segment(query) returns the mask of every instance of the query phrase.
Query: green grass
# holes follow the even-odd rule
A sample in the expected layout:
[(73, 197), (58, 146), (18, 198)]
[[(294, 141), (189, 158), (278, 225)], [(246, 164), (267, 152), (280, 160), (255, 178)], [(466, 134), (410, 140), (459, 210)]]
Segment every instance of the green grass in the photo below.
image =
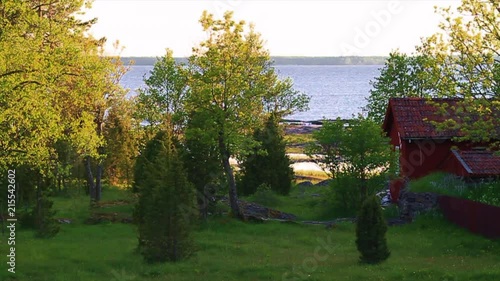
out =
[(453, 196), (480, 202), (496, 206), (500, 206), (500, 181), (489, 182), (467, 183), (455, 177), (455, 176), (443, 173), (434, 173), (409, 183), (409, 190), (415, 192), (431, 192), (439, 194)]
[[(115, 281), (128, 280), (173, 280), (177, 281), (212, 280), (351, 280), (500, 280), (500, 241), (492, 241), (472, 234), (449, 223), (436, 213), (420, 217), (414, 224), (389, 228), (387, 237), (391, 255), (388, 261), (380, 265), (359, 265), (355, 242), (355, 224), (342, 223), (329, 230), (321, 226), (310, 226), (282, 223), (269, 223), (259, 224), (245, 223), (224, 217), (212, 218), (193, 233), (198, 250), (194, 256), (182, 262), (149, 265), (143, 262), (141, 256), (135, 253), (137, 235), (134, 225), (116, 223), (112, 224), (87, 225), (79, 223), (88, 208), (87, 198), (81, 195), (73, 198), (57, 198), (55, 205), (68, 217), (77, 220), (72, 224), (61, 226), (61, 232), (53, 239), (35, 239), (31, 230), (16, 230), (16, 255), (17, 259), (16, 274), (12, 275), (6, 269), (7, 235), (0, 235), (0, 280), (60, 281), (75, 280)], [(294, 189), (291, 196), (281, 199), (281, 204), (305, 217), (313, 218), (319, 209), (312, 202), (322, 200), (311, 196), (297, 197), (299, 190)], [(103, 201), (131, 198), (125, 191), (107, 191), (103, 195)], [(321, 193), (320, 187), (310, 187), (303, 194)]]
[(284, 136), (284, 139), (287, 144), (300, 144), (312, 142), (314, 141), (313, 135), (311, 134), (289, 134)]
[(409, 190), (413, 192), (431, 192), (445, 195), (456, 196), (460, 196), (464, 193), (465, 189), (464, 183), (450, 175), (443, 173), (434, 173), (416, 180), (409, 182)]
[[(253, 195), (242, 199), (261, 204), (265, 206), (296, 215), (298, 220), (330, 220), (336, 217), (341, 217), (335, 215), (329, 207), (325, 200), (328, 191), (328, 187), (313, 186), (299, 187), (297, 185), (293, 185), (289, 195), (288, 196), (284, 196), (273, 194), (266, 195), (274, 197), (263, 200), (257, 196)], [(264, 204), (267, 202), (273, 202), (273, 204)]]
[[(289, 134), (284, 136), (284, 140), (287, 145), (286, 150), (287, 153), (305, 153), (305, 146), (309, 143), (314, 141), (312, 134)], [(292, 146), (294, 145), (299, 145), (297, 146)]]

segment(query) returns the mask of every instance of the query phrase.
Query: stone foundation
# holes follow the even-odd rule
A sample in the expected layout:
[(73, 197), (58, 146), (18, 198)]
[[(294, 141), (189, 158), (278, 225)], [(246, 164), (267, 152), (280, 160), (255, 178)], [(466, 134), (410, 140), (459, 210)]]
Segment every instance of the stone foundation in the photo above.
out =
[(418, 214), (424, 212), (430, 211), (438, 208), (438, 194), (428, 192), (424, 193), (415, 193), (406, 191), (402, 191), (398, 204), (400, 216), (401, 219), (408, 221), (413, 221)]

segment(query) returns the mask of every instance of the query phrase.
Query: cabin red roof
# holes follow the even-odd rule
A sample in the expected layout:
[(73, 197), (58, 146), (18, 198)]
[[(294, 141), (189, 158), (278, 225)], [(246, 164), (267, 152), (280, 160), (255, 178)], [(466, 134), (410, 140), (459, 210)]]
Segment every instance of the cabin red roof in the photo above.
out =
[(431, 121), (441, 122), (450, 118), (454, 118), (454, 113), (447, 116), (438, 113), (438, 108), (435, 104), (441, 104), (446, 103), (450, 106), (456, 106), (460, 99), (434, 99), (430, 100), (425, 98), (390, 98), (383, 126), (384, 131), (390, 132), (392, 125), (396, 127), (402, 139), (418, 139), (425, 138), (448, 139), (461, 135), (458, 130), (437, 130)]
[(471, 176), (496, 176), (500, 175), (500, 157), (491, 151), (467, 151), (451, 150), (454, 156)]

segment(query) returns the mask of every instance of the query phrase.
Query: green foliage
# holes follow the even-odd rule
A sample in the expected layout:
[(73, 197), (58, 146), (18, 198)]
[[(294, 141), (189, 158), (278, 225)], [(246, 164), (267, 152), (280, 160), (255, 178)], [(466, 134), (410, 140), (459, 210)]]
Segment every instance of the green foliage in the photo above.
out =
[(364, 263), (379, 263), (385, 261), (390, 256), (390, 252), (388, 248), (386, 238), (387, 224), (382, 214), (382, 210), (380, 204), (380, 199), (376, 196), (370, 196), (364, 201), (357, 219), (356, 228), (356, 243), (358, 251), (361, 252), (360, 261)]
[(415, 97), (430, 97), (434, 96), (442, 90), (437, 87), (441, 85), (435, 82), (437, 78), (431, 70), (434, 61), (432, 57), (418, 54), (418, 55), (411, 56), (396, 51), (390, 53), (382, 69), (380, 69), (380, 74), (374, 81), (370, 81), (372, 88), (370, 91), (370, 95), (367, 99), (367, 103), (368, 118), (379, 124), (383, 123), (388, 104), (390, 98)]
[(116, 101), (108, 112), (106, 119), (106, 125), (104, 129), (104, 136), (107, 141), (105, 148), (106, 158), (104, 161), (104, 172), (111, 184), (116, 185), (120, 184), (128, 186), (132, 184), (134, 172), (134, 164), (139, 148), (139, 134), (138, 129), (139, 125), (134, 123), (132, 113), (133, 113), (132, 102), (128, 100), (120, 100)]
[[(84, 157), (92, 158), (94, 162), (100, 164), (105, 155), (101, 151), (106, 141), (102, 134), (105, 114), (112, 99), (124, 99), (124, 93), (118, 82), (125, 69), (116, 57), (103, 56), (104, 39), (96, 39), (89, 35), (89, 31), (96, 20), (83, 21), (79, 15), (83, 14), (83, 9), (89, 6), (90, 1), (74, 0), (48, 1), (23, 1), (7, 0), (0, 2), (1, 17), (0, 22), (0, 103), (0, 167), (5, 168), (27, 166), (41, 173), (44, 181), (55, 180), (58, 188), (62, 189), (70, 176), (73, 166)], [(96, 191), (93, 199), (99, 200), (99, 176), (100, 165), (96, 165)]]
[(240, 167), (243, 175), (238, 185), (239, 191), (242, 195), (249, 195), (254, 193), (260, 185), (267, 185), (275, 192), (282, 195), (287, 195), (290, 191), (294, 174), (290, 166), (290, 160), (286, 154), (286, 145), (283, 139), (283, 134), (279, 127), (278, 120), (271, 116), (267, 121), (263, 129), (257, 129), (254, 134), (254, 140), (262, 145), (253, 149), (253, 153), (245, 157)]
[[(353, 208), (360, 206), (362, 201), (368, 196), (381, 189), (385, 186), (381, 180), (390, 173), (395, 158), (389, 144), (389, 139), (387, 138), (378, 124), (372, 120), (359, 117), (346, 123), (339, 119), (333, 122), (325, 122), (322, 128), (313, 134), (318, 143), (309, 147), (308, 151), (309, 155), (320, 154), (324, 155), (324, 161), (329, 172), (335, 180), (332, 184), (333, 201)], [(347, 189), (350, 187), (352, 192), (359, 195), (349, 195)], [(352, 201), (344, 202), (343, 199)]]
[(460, 5), (454, 11), (450, 7), (437, 9), (443, 20), (439, 26), (440, 32), (424, 39), (421, 46), (417, 49), (421, 54), (433, 57), (435, 61), (430, 71), (436, 75), (439, 81), (436, 85), (448, 84), (448, 91), (439, 92), (440, 96), (464, 98), (453, 110), (453, 114), (459, 118), (449, 119), (449, 113), (450, 108), (442, 107), (445, 118), (449, 120), (437, 126), (441, 129), (459, 128), (465, 134), (458, 139), (482, 142), (498, 141), (500, 132), (500, 112), (497, 110), (500, 106), (499, 98), (500, 88), (499, 56), (498, 47), (500, 43), (500, 32), (498, 28), (500, 21), (500, 12), (497, 1), (462, 0)]
[(140, 156), (143, 160), (136, 165), (143, 165), (144, 176), (134, 182), (139, 185), (139, 199), (136, 210), (135, 216), (138, 223), (139, 239), (139, 250), (147, 262), (178, 261), (190, 255), (193, 250), (193, 242), (191, 236), (191, 227), (196, 214), (192, 211), (196, 209), (193, 185), (188, 181), (184, 166), (173, 142), (171, 133), (161, 131), (147, 144), (144, 155)]
[(188, 119), (185, 131), (183, 147), (181, 151), (188, 175), (188, 177), (195, 187), (197, 191), (197, 198), (200, 215), (203, 219), (207, 219), (208, 214), (215, 208), (213, 199), (216, 191), (220, 190), (221, 182), (224, 182), (223, 178), (223, 174), (220, 163), (220, 156), (218, 152), (218, 148), (213, 135), (208, 134), (205, 128), (212, 126), (208, 112), (198, 111), (192, 112)]
[[(147, 174), (149, 166), (152, 162), (160, 153), (163, 145), (161, 141), (157, 139), (156, 141), (151, 140), (147, 143), (145, 148), (141, 152), (139, 156), (137, 157), (135, 166), (134, 167), (134, 184), (132, 190), (135, 192), (139, 192), (144, 185), (148, 179)], [(158, 133), (156, 137), (160, 137), (162, 135)], [(163, 135), (167, 135), (164, 132)]]
[(390, 204), (389, 206), (383, 207), (383, 215), (385, 219), (389, 219), (398, 218), (400, 217), (399, 208), (398, 206), (394, 204)]
[(54, 217), (56, 211), (53, 210), (53, 203), (45, 193), (38, 191), (40, 195), (37, 200), (37, 204), (33, 211), (34, 224), (36, 231), (35, 236), (41, 238), (47, 238), (54, 237), (59, 232), (60, 228), (58, 221)]
[(186, 68), (183, 64), (177, 63), (173, 57), (173, 52), (167, 48), (165, 56), (158, 58), (154, 65), (153, 70), (150, 71), (149, 77), (144, 79), (146, 85), (146, 89), (140, 89), (137, 101), (137, 117), (149, 124), (145, 127), (153, 134), (162, 128), (166, 123), (168, 119), (173, 125), (175, 130), (179, 131), (184, 124), (185, 114), (184, 106), (188, 88), (188, 74)]
[(280, 80), (274, 70), (268, 52), (263, 47), (263, 43), (259, 34), (255, 32), (251, 24), (247, 30), (244, 21), (234, 21), (232, 12), (226, 12), (222, 19), (215, 19), (213, 15), (204, 11), (201, 17), (200, 22), (208, 38), (193, 49), (193, 54), (189, 59), (189, 92), (185, 107), (189, 115), (193, 112), (205, 112), (212, 125), (205, 128), (206, 134), (212, 138), (217, 147), (222, 166), (227, 179), (230, 205), (234, 215), (239, 218), (243, 218), (238, 206), (236, 185), (233, 170), (229, 162), (230, 156), (244, 155), (255, 146), (256, 142), (252, 140), (252, 134), (255, 129), (261, 127), (268, 113), (273, 113), (280, 117), (306, 108), (309, 98), (293, 89), (290, 79)]
[[(336, 178), (332, 179), (329, 186), (329, 191), (327, 195), (328, 203), (333, 205), (334, 209), (342, 209), (349, 214), (349, 212), (356, 213), (359, 209), (363, 201), (361, 193), (353, 191), (360, 183), (359, 179), (354, 175), (348, 172), (338, 173)], [(373, 195), (382, 189), (386, 184), (386, 177), (383, 175), (374, 175), (366, 182), (368, 195)]]
[(358, 210), (362, 202), (361, 197), (361, 193), (353, 191), (353, 187), (355, 187), (358, 183), (357, 179), (353, 176), (348, 174), (340, 173), (336, 178), (331, 181), (330, 186), (330, 192), (328, 197), (328, 201), (334, 206), (343, 208), (347, 210)]
[[(258, 144), (252, 140), (252, 134), (255, 129), (261, 127), (266, 116), (271, 113), (281, 117), (306, 108), (309, 97), (294, 90), (290, 79), (280, 80), (274, 70), (268, 52), (264, 48), (259, 34), (255, 32), (252, 25), (247, 31), (244, 21), (234, 21), (232, 12), (225, 12), (223, 19), (215, 19), (213, 15), (204, 11), (200, 20), (203, 30), (209, 36), (193, 49), (193, 54), (186, 65), (176, 63), (170, 51), (156, 62), (150, 77), (145, 80), (147, 88), (140, 93), (137, 105), (139, 118), (148, 122), (145, 141), (164, 124), (172, 123), (175, 132), (179, 134), (185, 133), (185, 146), (187, 159), (193, 166), (190, 173), (199, 191), (212, 180), (218, 177), (219, 172), (211, 173), (207, 172), (216, 158), (225, 175), (229, 190), (229, 197), (233, 213), (238, 217), (242, 217), (237, 206), (237, 193), (233, 170), (229, 162), (230, 157), (247, 154)], [(210, 167), (202, 166), (206, 161), (210, 162)], [(198, 172), (195, 167), (201, 167)]]
[(280, 204), (280, 200), (279, 198), (269, 185), (265, 184), (260, 184), (257, 188), (255, 192), (249, 199), (252, 201), (267, 207), (275, 207), (279, 205)]
[(378, 122), (382, 122), (389, 97), (432, 97), (461, 98), (456, 107), (447, 109), (445, 105), (439, 105), (445, 121), (435, 124), (440, 130), (460, 129), (463, 134), (458, 140), (470, 140), (480, 142), (493, 142), (492, 146), (497, 146), (500, 132), (499, 128), (500, 112), (499, 92), (500, 86), (500, 64), (498, 48), (500, 41), (500, 32), (498, 28), (500, 21), (500, 11), (496, 1), (462, 0), (460, 5), (454, 11), (449, 7), (436, 9), (443, 19), (439, 25), (440, 31), (433, 35), (422, 40), (422, 44), (416, 48), (416, 54), (412, 56), (397, 53), (391, 53), (379, 77), (372, 83), (373, 88), (368, 99), (368, 105), (369, 117)]

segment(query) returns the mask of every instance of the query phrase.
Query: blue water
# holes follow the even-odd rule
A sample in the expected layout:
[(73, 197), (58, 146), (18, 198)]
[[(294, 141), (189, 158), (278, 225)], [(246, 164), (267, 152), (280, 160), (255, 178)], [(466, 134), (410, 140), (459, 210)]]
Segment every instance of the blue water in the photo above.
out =
[[(366, 97), (368, 97), (371, 87), (369, 82), (379, 75), (381, 66), (377, 65), (279, 65), (275, 67), (281, 77), (290, 77), (294, 83), (294, 88), (310, 96), (309, 111), (296, 113), (287, 117), (289, 119), (306, 120), (333, 119), (338, 117), (347, 119), (362, 112), (362, 107), (366, 106)], [(147, 76), (153, 67), (151, 66), (141, 66), (132, 66), (130, 70), (121, 80), (121, 85), (132, 90), (130, 94), (134, 94), (136, 89), (145, 87), (143, 80), (144, 75)]]

